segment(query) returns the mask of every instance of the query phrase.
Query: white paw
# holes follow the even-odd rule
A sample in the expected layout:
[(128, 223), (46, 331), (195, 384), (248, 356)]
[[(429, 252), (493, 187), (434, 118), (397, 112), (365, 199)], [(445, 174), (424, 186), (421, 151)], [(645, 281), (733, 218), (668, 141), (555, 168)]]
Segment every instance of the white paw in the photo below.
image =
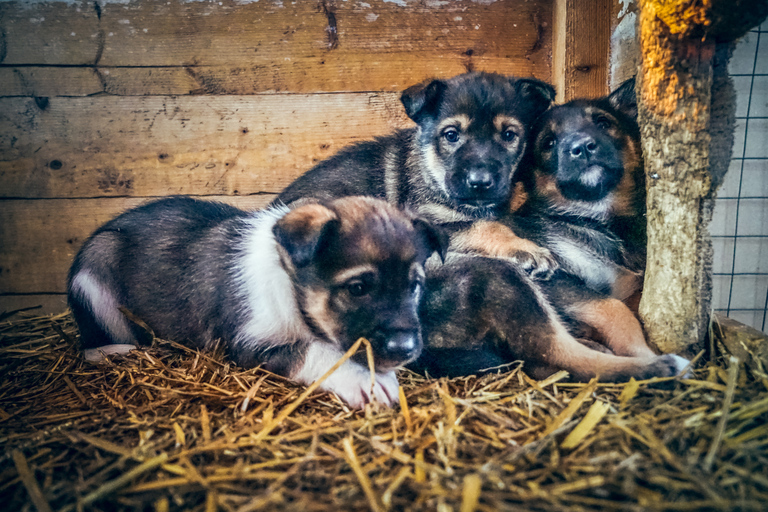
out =
[(97, 363), (104, 361), (107, 356), (115, 354), (123, 355), (137, 348), (134, 344), (111, 344), (91, 349), (86, 349), (83, 351), (84, 357), (88, 362)]
[(363, 409), (366, 403), (371, 403), (374, 399), (387, 407), (391, 407), (399, 403), (398, 382), (395, 371), (384, 373), (375, 373), (375, 384), (371, 387), (371, 375), (369, 369), (356, 363), (347, 362), (322, 383), (320, 388), (334, 393), (352, 408)]
[(678, 355), (673, 354), (669, 354), (668, 357), (672, 358), (676, 369), (677, 370), (676, 374), (687, 378), (694, 376), (689, 368), (690, 362), (689, 360)]

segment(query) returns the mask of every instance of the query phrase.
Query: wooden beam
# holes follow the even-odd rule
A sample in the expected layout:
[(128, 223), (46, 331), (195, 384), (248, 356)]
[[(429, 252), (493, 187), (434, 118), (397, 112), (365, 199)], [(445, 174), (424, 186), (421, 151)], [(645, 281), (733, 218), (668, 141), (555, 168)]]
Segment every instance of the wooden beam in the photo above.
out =
[(611, 16), (613, 5), (612, 0), (556, 0), (554, 8), (555, 30), (553, 56), (553, 81), (558, 92), (557, 101), (564, 102), (576, 98), (591, 98), (603, 96), (608, 92), (609, 62), (611, 27)]

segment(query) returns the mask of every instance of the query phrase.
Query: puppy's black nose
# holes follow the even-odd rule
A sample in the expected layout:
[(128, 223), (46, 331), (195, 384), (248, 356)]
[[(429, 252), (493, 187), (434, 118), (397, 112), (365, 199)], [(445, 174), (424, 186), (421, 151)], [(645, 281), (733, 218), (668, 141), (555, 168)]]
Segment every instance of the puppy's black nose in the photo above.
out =
[(488, 169), (482, 168), (473, 168), (468, 171), (466, 181), (467, 185), (471, 190), (481, 192), (490, 189), (493, 185), (493, 175)]
[(389, 359), (401, 361), (408, 361), (418, 356), (421, 349), (421, 345), (418, 332), (407, 330), (393, 332), (386, 340), (385, 350)]
[(584, 136), (572, 141), (569, 150), (570, 156), (574, 159), (584, 158), (595, 153), (598, 149), (598, 145), (594, 138), (590, 136)]

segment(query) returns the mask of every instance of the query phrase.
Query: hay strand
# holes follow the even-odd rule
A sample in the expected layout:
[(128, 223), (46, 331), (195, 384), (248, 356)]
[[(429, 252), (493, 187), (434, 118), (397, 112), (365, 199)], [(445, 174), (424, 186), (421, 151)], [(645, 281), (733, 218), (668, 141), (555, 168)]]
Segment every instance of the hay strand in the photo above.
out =
[(768, 454), (768, 404), (763, 376), (751, 367), (719, 356), (684, 379), (668, 379), (663, 383), (572, 383), (563, 371), (539, 382), (527, 376), (518, 362), (487, 376), (434, 380), (405, 371), (400, 373), (400, 408), (367, 407), (364, 411), (350, 411), (334, 395), (299, 386), (262, 369), (239, 369), (217, 352), (201, 352), (164, 340), (95, 366), (83, 361), (76, 346), (77, 330), (69, 315), (0, 321), (0, 444), (0, 501), (7, 510), (51, 509), (56, 510), (256, 511), (395, 510), (512, 510), (524, 512), (604, 510), (707, 510), (762, 511), (768, 499), (768, 482), (764, 470)]

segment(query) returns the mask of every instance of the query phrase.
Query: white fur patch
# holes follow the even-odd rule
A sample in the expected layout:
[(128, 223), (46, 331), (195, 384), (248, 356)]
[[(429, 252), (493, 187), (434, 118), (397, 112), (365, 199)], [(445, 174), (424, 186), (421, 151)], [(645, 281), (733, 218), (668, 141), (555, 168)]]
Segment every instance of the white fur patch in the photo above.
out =
[(550, 240), (550, 250), (564, 262), (568, 271), (581, 277), (592, 287), (596, 288), (600, 286), (612, 285), (617, 278), (617, 274), (614, 268), (608, 265), (594, 265), (594, 254), (584, 250), (583, 246), (573, 243), (566, 239), (555, 239)]
[(692, 377), (690, 370), (686, 371), (690, 364), (689, 360), (678, 355), (672, 354), (667, 355), (674, 360), (677, 375), (681, 375), (684, 377)]
[(299, 311), (291, 279), (281, 264), (277, 244), (272, 229), (276, 222), (289, 212), (288, 207), (282, 206), (258, 212), (250, 218), (244, 236), (242, 257), (237, 264), (239, 272), (235, 277), (236, 283), (246, 302), (245, 308), (249, 318), (232, 343), (247, 348), (265, 348), (290, 344), (302, 339), (312, 339), (312, 335), (303, 320)]
[(81, 270), (73, 278), (71, 284), (71, 292), (85, 300), (89, 305), (94, 317), (98, 323), (109, 335), (113, 340), (125, 344), (135, 345), (136, 341), (130, 329), (128, 321), (120, 310), (117, 300), (110, 292), (107, 287), (102, 284), (88, 270)]
[(583, 173), (579, 176), (579, 180), (583, 185), (587, 187), (591, 187), (595, 186), (599, 183), (603, 176), (604, 172), (602, 168), (598, 166), (591, 166), (587, 171)]
[(108, 355), (118, 354), (123, 355), (137, 348), (135, 345), (129, 344), (112, 344), (90, 349), (85, 349), (83, 352), (85, 360), (90, 362), (97, 363), (104, 361)]
[[(375, 373), (375, 383), (372, 389), (370, 369), (348, 359), (320, 385), (320, 389), (334, 393), (352, 408), (362, 408), (374, 398), (379, 402), (388, 407), (399, 403), (398, 382), (395, 371), (391, 371), (384, 373)], [(313, 383), (325, 374), (343, 355), (341, 350), (329, 344), (318, 341), (309, 345), (304, 359), (304, 363), (290, 378), (306, 386)]]
[(580, 201), (576, 200), (568, 201), (568, 205), (564, 206), (553, 204), (551, 206), (554, 211), (561, 214), (579, 216), (600, 221), (605, 221), (608, 217), (614, 205), (615, 199), (615, 195), (612, 191), (599, 201)]

